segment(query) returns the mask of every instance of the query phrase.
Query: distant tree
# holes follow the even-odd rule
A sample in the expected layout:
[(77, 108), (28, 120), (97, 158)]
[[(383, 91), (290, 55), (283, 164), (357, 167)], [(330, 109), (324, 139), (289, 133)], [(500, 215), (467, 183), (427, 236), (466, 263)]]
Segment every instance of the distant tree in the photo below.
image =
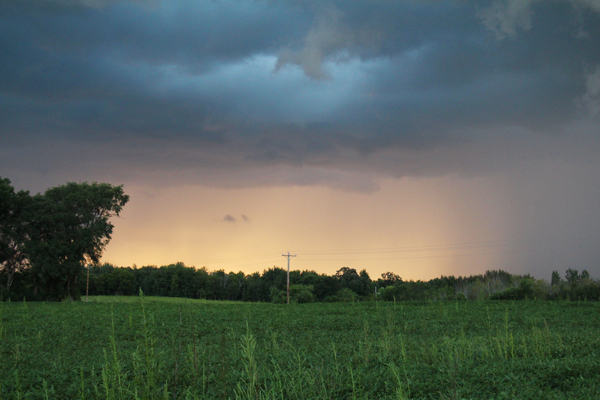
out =
[(210, 292), (208, 292), (212, 294), (212, 299), (217, 300), (227, 300), (228, 288), (230, 284), (230, 276), (222, 269), (220, 270), (214, 271), (209, 274), (210, 279), (209, 280)]
[(340, 281), (335, 278), (335, 277), (324, 274), (322, 274), (310, 280), (306, 280), (302, 283), (312, 285), (314, 288), (314, 295), (318, 301), (322, 301), (329, 296), (334, 296), (338, 290), (342, 287)]
[(359, 279), (359, 276), (356, 270), (356, 269), (346, 267), (342, 267), (336, 272), (335, 277), (337, 279), (341, 281), (342, 282), (344, 286), (348, 286), (352, 281)]
[(567, 282), (572, 285), (576, 284), (579, 280), (580, 279), (579, 275), (578, 270), (571, 269), (569, 268), (566, 272), (566, 273), (565, 277)]
[(100, 265), (95, 265), (89, 266), (90, 277), (89, 282), (89, 295), (106, 295), (110, 294), (108, 286), (108, 277), (111, 271), (117, 267), (109, 263), (104, 263)]
[(340, 268), (333, 277), (340, 283), (341, 288), (346, 288), (352, 290), (356, 294), (361, 296), (370, 295), (373, 288), (372, 282), (366, 270), (362, 269), (360, 273), (356, 273), (356, 269), (345, 267)]
[(513, 276), (509, 273), (505, 271), (500, 269), (501, 270), (489, 270), (484, 274), (483, 279), (484, 282), (493, 281), (498, 281), (506, 285), (513, 283)]
[[(105, 275), (106, 279), (106, 295), (136, 295), (135, 278), (134, 271), (130, 268), (114, 268), (111, 272)], [(139, 288), (137, 288), (138, 292), (139, 294)]]
[(229, 273), (229, 278), (230, 284), (228, 292), (228, 300), (242, 300), (243, 296), (246, 286), (246, 280), (245, 275), (241, 270), (237, 274), (232, 272)]
[(373, 285), (369, 275), (365, 268), (359, 272), (359, 279), (354, 281), (350, 287), (356, 293), (361, 296), (365, 296), (373, 294)]
[(255, 272), (246, 276), (246, 290), (244, 290), (242, 298), (243, 301), (252, 301), (250, 302), (267, 301), (262, 296), (263, 294), (261, 277), (259, 272)]
[(586, 279), (590, 279), (590, 276), (588, 271), (584, 269), (581, 274), (580, 279), (582, 280)]
[(398, 275), (394, 273), (390, 272), (386, 272), (381, 275), (383, 281), (382, 284), (384, 286), (396, 285), (397, 284), (402, 283), (402, 278)]
[(554, 286), (556, 285), (560, 285), (561, 281), (561, 278), (559, 272), (555, 270), (555, 271), (552, 272), (551, 281), (551, 285)]
[(207, 298), (206, 288), (209, 276), (209, 274), (205, 267), (203, 267), (198, 269), (194, 268), (194, 298), (205, 299)]
[(178, 273), (178, 271), (169, 271), (170, 273), (169, 274), (171, 278), (170, 281), (170, 285), (169, 296), (172, 297), (182, 297), (181, 294), (181, 290), (180, 285), (181, 279)]
[(109, 221), (111, 217), (118, 216), (124, 205), (128, 202), (129, 198), (123, 191), (123, 186), (115, 186), (105, 183), (70, 183), (47, 190), (44, 194), (34, 195), (27, 217), (29, 221), (27, 232), (28, 237), (25, 248), (31, 267), (34, 291), (41, 289), (45, 291), (44, 297), (50, 299), (75, 298), (79, 296), (77, 282), (83, 272), (85, 264), (98, 264), (103, 251), (111, 238), (114, 226)]
[[(287, 284), (287, 270), (277, 267), (273, 267), (263, 271), (261, 278), (262, 284), (261, 284), (263, 292), (262, 297), (263, 301), (273, 301), (271, 287), (275, 287), (278, 289), (285, 291)], [(289, 280), (293, 283), (292, 279)]]

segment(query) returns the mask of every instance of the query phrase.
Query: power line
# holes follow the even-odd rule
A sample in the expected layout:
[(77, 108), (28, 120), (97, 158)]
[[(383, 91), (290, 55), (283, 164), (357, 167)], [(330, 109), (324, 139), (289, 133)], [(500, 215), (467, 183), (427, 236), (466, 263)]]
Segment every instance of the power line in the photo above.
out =
[[(305, 256), (349, 255), (354, 254), (358, 255), (362, 254), (379, 253), (390, 253), (416, 251), (439, 250), (445, 248), (463, 248), (468, 246), (475, 247), (480, 247), (483, 245), (492, 245), (495, 243), (504, 243), (508, 241), (501, 242), (477, 242), (427, 246), (410, 246), (387, 248), (358, 249), (352, 250), (345, 249), (327, 250), (297, 251)], [(217, 264), (239, 262), (269, 260), (279, 256), (279, 253), (262, 253), (258, 254), (230, 257), (206, 259), (200, 264), (210, 264), (215, 263)], [(248, 265), (255, 265), (258, 263), (253, 263)]]
[[(353, 249), (324, 249), (297, 251), (294, 256), (301, 255), (304, 261), (329, 261), (333, 262), (340, 261), (350, 262), (355, 261), (376, 261), (422, 259), (428, 259), (454, 257), (463, 257), (517, 253), (541, 250), (540, 247), (546, 245), (561, 246), (561, 248), (574, 246), (578, 243), (559, 243), (555, 240), (533, 240), (525, 241), (499, 240), (495, 241), (463, 242), (435, 245), (428, 245), (393, 247)], [(214, 268), (220, 266), (238, 268), (269, 264), (276, 265), (280, 253), (270, 252), (247, 255), (221, 258), (205, 259), (200, 265), (210, 266)], [(581, 242), (583, 238), (578, 238), (575, 242)], [(477, 252), (469, 252), (469, 250), (477, 250)]]
[(274, 257), (280, 255), (276, 252), (271, 252), (269, 253), (265, 253), (249, 255), (229, 257), (222, 258), (206, 259), (204, 261), (205, 263), (216, 262), (226, 262), (230, 260), (233, 261), (242, 261), (246, 260), (250, 261), (254, 259), (263, 259), (266, 257)]
[(336, 254), (340, 253), (347, 254), (382, 253), (404, 252), (415, 251), (442, 250), (447, 250), (463, 248), (471, 248), (495, 246), (505, 246), (513, 244), (514, 242), (507, 240), (501, 241), (490, 241), (472, 242), (437, 245), (415, 246), (409, 246), (385, 248), (355, 249), (353, 250), (342, 249), (334, 250), (315, 250), (299, 251), (297, 252), (306, 255), (317, 255)]

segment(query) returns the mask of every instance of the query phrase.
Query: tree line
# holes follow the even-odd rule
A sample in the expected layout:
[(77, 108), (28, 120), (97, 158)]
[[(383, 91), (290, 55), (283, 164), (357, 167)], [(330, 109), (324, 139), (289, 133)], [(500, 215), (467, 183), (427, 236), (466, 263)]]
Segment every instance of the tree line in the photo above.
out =
[[(474, 275), (466, 277), (444, 276), (426, 281), (404, 280), (395, 273), (387, 272), (377, 279), (371, 279), (366, 270), (358, 272), (354, 268), (342, 267), (334, 275), (321, 274), (314, 271), (290, 270), (290, 300), (295, 303), (372, 301), (445, 300), (525, 300), (529, 299), (550, 300), (600, 300), (600, 282), (591, 279), (586, 271), (568, 270), (563, 278), (554, 270), (551, 282), (535, 279), (529, 275), (516, 275), (500, 270), (488, 271), (484, 274)], [(242, 272), (209, 271), (205, 268), (195, 268), (180, 262), (164, 266), (118, 267), (108, 263), (89, 267), (89, 295), (138, 295), (140, 288), (145, 295), (215, 300), (286, 303), (287, 299), (287, 270), (275, 266), (249, 275)]]

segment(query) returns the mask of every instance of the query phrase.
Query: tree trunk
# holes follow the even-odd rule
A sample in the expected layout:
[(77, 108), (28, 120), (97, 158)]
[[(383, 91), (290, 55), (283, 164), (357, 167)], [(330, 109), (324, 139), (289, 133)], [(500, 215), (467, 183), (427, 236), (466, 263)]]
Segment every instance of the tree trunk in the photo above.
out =
[(15, 267), (11, 265), (8, 269), (9, 270), (7, 276), (6, 288), (7, 296), (9, 295), (11, 286), (13, 282), (16, 267)]

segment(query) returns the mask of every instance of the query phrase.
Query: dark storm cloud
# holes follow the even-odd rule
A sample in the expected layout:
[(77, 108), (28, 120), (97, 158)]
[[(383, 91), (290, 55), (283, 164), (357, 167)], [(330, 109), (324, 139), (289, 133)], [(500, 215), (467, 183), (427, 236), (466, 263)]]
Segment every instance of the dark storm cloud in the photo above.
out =
[[(593, 0), (547, 1), (525, 0), (489, 1), (274, 1), (233, 1), (23, 0), (0, 2), (0, 134), (3, 172), (8, 175), (60, 171), (66, 176), (103, 171), (110, 177), (129, 179), (158, 171), (174, 171), (175, 181), (213, 182), (239, 173), (235, 185), (269, 184), (245, 168), (305, 168), (312, 177), (284, 174), (291, 184), (323, 183), (332, 177), (323, 170), (340, 171), (364, 167), (395, 176), (468, 171), (481, 169), (481, 148), (499, 154), (482, 159), (501, 159), (506, 132), (527, 132), (519, 136), (525, 149), (539, 137), (564, 134), (575, 121), (598, 117), (600, 106), (600, 4)], [(465, 157), (432, 158), (431, 153), (456, 154), (480, 145)], [(486, 171), (502, 165), (490, 162)], [(370, 184), (360, 185), (364, 191), (372, 190)], [(497, 143), (491, 150), (484, 143)]]

